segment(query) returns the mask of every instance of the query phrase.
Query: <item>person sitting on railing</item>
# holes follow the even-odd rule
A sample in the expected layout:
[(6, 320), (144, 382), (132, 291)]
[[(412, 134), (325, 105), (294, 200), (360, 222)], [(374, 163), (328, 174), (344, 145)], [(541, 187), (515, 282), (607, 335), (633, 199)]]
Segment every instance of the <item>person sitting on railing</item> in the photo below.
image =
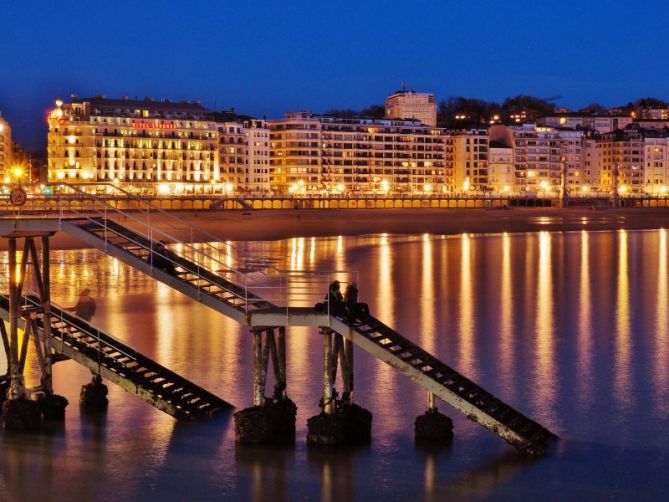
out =
[(149, 256), (148, 263), (155, 268), (162, 270), (172, 275), (176, 273), (174, 264), (167, 256), (166, 242), (162, 240), (154, 244), (152, 253)]
[(344, 297), (344, 302), (348, 321), (351, 322), (359, 318), (364, 318), (369, 316), (369, 308), (367, 303), (362, 303), (358, 302), (358, 297), (359, 291), (356, 282), (352, 282), (347, 285)]
[(73, 312), (78, 317), (88, 322), (90, 322), (96, 310), (96, 303), (94, 299), (90, 294), (90, 289), (85, 288), (81, 290), (77, 304), (71, 308), (67, 309)]

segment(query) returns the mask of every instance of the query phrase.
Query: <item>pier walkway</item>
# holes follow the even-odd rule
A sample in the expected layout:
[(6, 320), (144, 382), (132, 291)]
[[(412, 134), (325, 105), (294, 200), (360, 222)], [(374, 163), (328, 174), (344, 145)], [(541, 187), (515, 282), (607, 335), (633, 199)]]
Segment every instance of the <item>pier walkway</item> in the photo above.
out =
[[(78, 198), (79, 210), (70, 205), (60, 206), (60, 214), (26, 215), (17, 210), (14, 217), (0, 219), (0, 235), (9, 240), (8, 296), (0, 296), (0, 314), (9, 321), (9, 336), (2, 321), (3, 340), (11, 368), (10, 398), (20, 399), (28, 334), (32, 330), (38, 352), (46, 360), (42, 371), (47, 393), (52, 392), (50, 375), (53, 350), (76, 361), (162, 410), (178, 418), (195, 418), (226, 408), (229, 404), (147, 358), (120, 341), (51, 304), (49, 293), (49, 236), (62, 231), (142, 272), (251, 329), (254, 342), (254, 406), (263, 406), (268, 360), (272, 359), (279, 391), (285, 393), (285, 333), (288, 326), (319, 327), (322, 334), (324, 350), (324, 406), (332, 407), (332, 387), (336, 373), (337, 352), (341, 349), (333, 332), (349, 346), (343, 350), (345, 392), (352, 396), (352, 343), (399, 371), (428, 392), (429, 409), (434, 410), (434, 395), (519, 449), (532, 454), (541, 454), (556, 437), (553, 433), (505, 403), (376, 318), (369, 316), (346, 320), (296, 304), (295, 300), (302, 287), (295, 282), (294, 272), (279, 270), (272, 261), (246, 255), (221, 239), (138, 197), (133, 198), (134, 211), (123, 211), (108, 201), (75, 186), (59, 184), (48, 188)], [(39, 288), (39, 297), (26, 297), (22, 291), (29, 260)], [(18, 264), (17, 241), (24, 240), (25, 249)], [(42, 239), (41, 265), (33, 240)], [(18, 326), (25, 327), (23, 343), (19, 345)], [(185, 235), (191, 235), (190, 242), (181, 241), (172, 235)], [(162, 222), (158, 227), (153, 221), (158, 212)], [(322, 283), (316, 285), (319, 298), (323, 294)], [(311, 304), (303, 299), (297, 304)]]
[[(194, 262), (184, 253), (162, 247), (159, 241), (150, 239), (123, 225), (105, 218), (97, 217), (62, 221), (63, 231), (172, 287), (194, 299), (241, 323), (264, 330), (290, 326), (326, 327), (338, 333), (375, 357), (390, 365), (422, 387), (440, 398), (452, 407), (521, 450), (536, 454), (541, 453), (557, 437), (548, 430), (503, 402), (372, 316), (347, 321), (322, 313), (315, 312), (312, 308), (278, 306), (251, 292), (249, 288), (224, 278), (225, 273), (237, 273), (233, 270), (213, 272), (197, 256)], [(152, 266), (160, 259), (162, 268)]]

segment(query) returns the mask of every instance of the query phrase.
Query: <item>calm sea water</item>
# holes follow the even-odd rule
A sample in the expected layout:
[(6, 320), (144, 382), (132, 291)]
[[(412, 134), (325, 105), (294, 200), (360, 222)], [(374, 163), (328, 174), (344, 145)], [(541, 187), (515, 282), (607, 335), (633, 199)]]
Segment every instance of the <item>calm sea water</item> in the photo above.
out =
[[(318, 413), (321, 371), (321, 344), (316, 331), (296, 328), (287, 332), (288, 393), (298, 406), (296, 445), (285, 449), (236, 447), (231, 413), (199, 423), (180, 423), (110, 384), (110, 408), (105, 417), (90, 418), (79, 413), (78, 391), (91, 375), (71, 360), (55, 366), (55, 389), (71, 401), (65, 422), (39, 434), (12, 435), (0, 432), (0, 498), (8, 500), (192, 500), (247, 499), (258, 500), (443, 500), (447, 498), (511, 499), (666, 499), (669, 495), (669, 233), (660, 230), (643, 232), (549, 233), (471, 236), (366, 236), (239, 243), (248, 250), (276, 258), (286, 268), (354, 271), (362, 296), (375, 315), (489, 390), (557, 433), (562, 439), (549, 457), (528, 461), (500, 439), (440, 403), (439, 408), (455, 420), (455, 441), (449, 448), (427, 452), (414, 446), (413, 421), (425, 408), (425, 393), (392, 369), (359, 350), (356, 355), (356, 401), (374, 413), (372, 444), (352, 451), (320, 452), (305, 448), (306, 418)], [(94, 250), (55, 252), (52, 273), (54, 302), (73, 305), (78, 289), (90, 286), (99, 305), (94, 323), (241, 408), (251, 405), (251, 338), (247, 329)], [(28, 371), (35, 376), (35, 360)]]

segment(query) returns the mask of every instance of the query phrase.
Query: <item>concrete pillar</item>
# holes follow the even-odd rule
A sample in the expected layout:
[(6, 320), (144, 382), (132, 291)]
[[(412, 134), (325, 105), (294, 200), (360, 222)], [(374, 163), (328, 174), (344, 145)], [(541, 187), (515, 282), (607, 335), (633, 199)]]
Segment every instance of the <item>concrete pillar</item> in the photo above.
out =
[(326, 414), (333, 414), (334, 412), (333, 386), (332, 351), (332, 331), (326, 328), (322, 329), (323, 347), (323, 360), (324, 364), (323, 377), (323, 412)]
[(264, 391), (265, 371), (263, 367), (262, 332), (261, 330), (253, 330), (253, 400), (254, 406), (263, 406), (265, 403)]

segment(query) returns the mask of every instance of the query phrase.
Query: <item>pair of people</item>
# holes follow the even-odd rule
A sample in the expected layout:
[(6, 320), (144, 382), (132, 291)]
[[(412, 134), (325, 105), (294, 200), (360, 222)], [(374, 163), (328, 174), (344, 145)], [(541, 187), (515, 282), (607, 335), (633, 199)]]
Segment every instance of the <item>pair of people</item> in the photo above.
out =
[(358, 302), (358, 297), (359, 291), (356, 283), (352, 282), (347, 284), (346, 291), (342, 296), (340, 282), (335, 280), (331, 283), (325, 300), (326, 304), (326, 309), (329, 308), (329, 313), (334, 316), (339, 318), (346, 319), (350, 322), (358, 318), (369, 315), (369, 309), (367, 304)]

